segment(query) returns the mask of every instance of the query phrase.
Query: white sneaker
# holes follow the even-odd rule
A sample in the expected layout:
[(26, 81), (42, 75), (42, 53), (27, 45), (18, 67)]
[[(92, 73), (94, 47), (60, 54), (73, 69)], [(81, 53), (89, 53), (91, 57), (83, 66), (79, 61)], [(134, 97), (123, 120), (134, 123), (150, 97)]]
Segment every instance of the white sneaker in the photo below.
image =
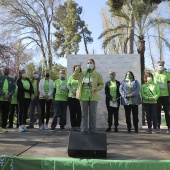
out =
[(45, 130), (44, 125), (41, 125), (39, 128), (39, 130)]
[(170, 131), (170, 128), (168, 128), (167, 132), (169, 135)]
[(24, 132), (24, 128), (21, 126), (19, 126), (19, 132)]
[(44, 125), (44, 129), (47, 130), (48, 130), (48, 125)]
[(152, 132), (152, 134), (154, 134), (158, 133), (156, 129), (153, 129)]

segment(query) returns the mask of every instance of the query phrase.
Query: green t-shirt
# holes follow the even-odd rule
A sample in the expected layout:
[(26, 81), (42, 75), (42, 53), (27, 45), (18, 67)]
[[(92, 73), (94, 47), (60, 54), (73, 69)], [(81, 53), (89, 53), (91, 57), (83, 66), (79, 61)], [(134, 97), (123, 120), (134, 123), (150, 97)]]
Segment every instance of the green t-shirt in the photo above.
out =
[[(90, 78), (90, 87), (92, 84), (93, 80), (92, 76), (90, 76), (88, 75), (92, 73), (87, 73), (85, 77), (83, 79), (82, 93), (81, 98), (80, 100), (84, 101), (88, 101), (90, 96), (90, 100), (93, 101), (92, 96), (92, 91), (91, 90), (93, 89), (89, 89), (89, 76)], [(91, 86), (90, 88), (92, 88)]]
[(67, 80), (65, 80), (57, 79), (56, 81), (55, 79), (54, 86), (55, 90), (56, 88), (55, 99), (57, 101), (67, 101), (68, 99), (68, 93), (67, 84)]
[[(143, 99), (143, 103), (146, 103), (153, 104), (157, 103), (157, 100), (160, 94), (160, 91), (158, 85), (155, 83), (146, 83), (142, 85), (141, 88), (141, 95)], [(154, 100), (149, 100), (149, 98), (154, 98)]]
[(117, 92), (116, 94), (117, 88), (116, 81), (112, 82), (111, 80), (110, 83), (110, 95), (113, 96), (111, 97), (116, 99), (117, 97)]
[(15, 91), (12, 96), (11, 104), (18, 104), (17, 99), (18, 87), (19, 86), (15, 85)]
[(34, 95), (35, 97), (38, 96), (37, 87), (37, 80), (33, 80), (33, 85)]
[(170, 74), (168, 74), (168, 73), (164, 71), (162, 74), (161, 74), (157, 72), (153, 73), (154, 79), (154, 81), (158, 86), (160, 90), (160, 96), (169, 96), (168, 87), (168, 83), (170, 80)]
[[(30, 84), (28, 80), (21, 80), (22, 84), (23, 82), (23, 87), (28, 90), (30, 89)], [(24, 98), (30, 98), (30, 95), (27, 91), (26, 93), (25, 91)]]
[[(2, 90), (5, 94), (8, 94), (8, 80), (6, 79), (5, 78)], [(3, 96), (1, 94), (0, 99), (0, 101), (8, 101), (8, 99), (5, 100)]]
[[(71, 86), (74, 91), (76, 91), (78, 87), (78, 80), (74, 80), (71, 75), (67, 83), (68, 84)], [(69, 91), (69, 95), (67, 96), (71, 97), (75, 97), (72, 91), (70, 89)]]

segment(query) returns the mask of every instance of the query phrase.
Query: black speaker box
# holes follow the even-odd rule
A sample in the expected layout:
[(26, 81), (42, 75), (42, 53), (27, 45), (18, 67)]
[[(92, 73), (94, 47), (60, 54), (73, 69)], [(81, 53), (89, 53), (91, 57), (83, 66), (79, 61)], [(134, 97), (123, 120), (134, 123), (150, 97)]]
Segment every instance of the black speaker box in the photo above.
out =
[(97, 158), (106, 158), (107, 154), (107, 142), (106, 133), (87, 133), (87, 134), (76, 132), (70, 132), (69, 137), (68, 154), (68, 156), (73, 157), (80, 157)]

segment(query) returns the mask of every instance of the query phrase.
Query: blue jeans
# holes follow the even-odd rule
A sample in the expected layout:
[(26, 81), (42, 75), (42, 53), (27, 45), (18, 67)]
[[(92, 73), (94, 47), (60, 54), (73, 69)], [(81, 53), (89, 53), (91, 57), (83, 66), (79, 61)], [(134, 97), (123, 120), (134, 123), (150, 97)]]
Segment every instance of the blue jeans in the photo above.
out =
[(56, 129), (55, 128), (57, 124), (57, 118), (60, 117), (60, 128), (63, 129), (66, 123), (66, 114), (68, 102), (66, 101), (54, 101), (54, 113), (52, 122), (51, 127), (52, 129)]
[(40, 127), (42, 123), (41, 120), (41, 109), (39, 99), (37, 95), (33, 101), (32, 99), (29, 107), (29, 111), (30, 121), (29, 125), (32, 126), (34, 125), (34, 120), (35, 108), (36, 106), (38, 113), (39, 125)]
[(152, 127), (152, 119), (153, 121), (153, 128), (156, 129), (157, 129), (157, 104), (154, 104), (144, 103), (144, 107), (146, 112), (147, 121), (148, 127), (150, 130)]

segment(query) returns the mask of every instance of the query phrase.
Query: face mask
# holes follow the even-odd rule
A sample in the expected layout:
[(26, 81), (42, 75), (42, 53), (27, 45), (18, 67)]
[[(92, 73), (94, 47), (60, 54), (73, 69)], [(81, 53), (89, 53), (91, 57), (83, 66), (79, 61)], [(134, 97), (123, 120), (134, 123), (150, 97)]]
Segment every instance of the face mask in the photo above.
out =
[(151, 77), (147, 77), (147, 82), (150, 83), (152, 82), (152, 78)]
[(88, 69), (92, 70), (94, 67), (94, 65), (92, 64), (87, 64), (87, 69)]
[(161, 71), (165, 70), (164, 69), (164, 66), (158, 66), (158, 70)]
[(50, 76), (48, 72), (45, 76), (47, 77), (45, 78), (50, 78), (48, 77)]
[(9, 74), (9, 70), (5, 70), (4, 73), (4, 75), (8, 76)]
[(126, 79), (130, 80), (131, 78), (131, 76), (130, 75), (126, 75)]
[(26, 77), (26, 73), (23, 73), (22, 76), (24, 79)]
[(110, 79), (114, 79), (116, 77), (114, 75), (110, 75)]
[(35, 74), (33, 75), (34, 79), (38, 79), (39, 78), (39, 74)]
[(60, 74), (61, 79), (62, 78), (65, 78), (65, 74)]

